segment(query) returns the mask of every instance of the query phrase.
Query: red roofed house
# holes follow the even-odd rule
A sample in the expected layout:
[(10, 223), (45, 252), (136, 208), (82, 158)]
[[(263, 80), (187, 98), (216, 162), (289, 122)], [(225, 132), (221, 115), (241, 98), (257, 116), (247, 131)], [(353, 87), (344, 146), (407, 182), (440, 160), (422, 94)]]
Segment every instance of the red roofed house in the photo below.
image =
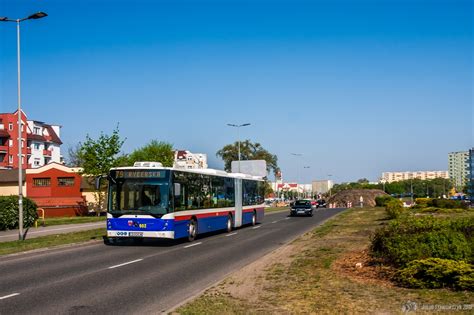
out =
[[(22, 124), (21, 129), (22, 143), (21, 148), (22, 160), (21, 164), (23, 169), (28, 168), (37, 168), (52, 162), (60, 163), (62, 159), (60, 151), (60, 146), (62, 143), (60, 139), (60, 126), (47, 124), (39, 121), (28, 120), (26, 115), (22, 110), (21, 115)], [(11, 113), (0, 113), (0, 168), (18, 168), (20, 164), (18, 160), (18, 149), (19, 151), (18, 140), (19, 131), (18, 124), (18, 111)]]
[(38, 168), (26, 170), (26, 196), (34, 201), (39, 207), (45, 209), (45, 217), (85, 215), (88, 213), (86, 200), (81, 191), (82, 176), (75, 169), (67, 167), (58, 163), (51, 163)]

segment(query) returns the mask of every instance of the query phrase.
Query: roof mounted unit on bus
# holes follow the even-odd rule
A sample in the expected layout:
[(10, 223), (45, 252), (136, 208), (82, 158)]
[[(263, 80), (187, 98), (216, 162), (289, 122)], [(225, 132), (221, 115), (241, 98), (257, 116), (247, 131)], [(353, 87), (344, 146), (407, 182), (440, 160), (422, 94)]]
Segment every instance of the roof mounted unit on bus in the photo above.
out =
[(149, 167), (156, 168), (163, 167), (162, 163), (158, 162), (151, 162), (146, 161), (142, 162), (135, 162), (133, 166), (136, 167)]

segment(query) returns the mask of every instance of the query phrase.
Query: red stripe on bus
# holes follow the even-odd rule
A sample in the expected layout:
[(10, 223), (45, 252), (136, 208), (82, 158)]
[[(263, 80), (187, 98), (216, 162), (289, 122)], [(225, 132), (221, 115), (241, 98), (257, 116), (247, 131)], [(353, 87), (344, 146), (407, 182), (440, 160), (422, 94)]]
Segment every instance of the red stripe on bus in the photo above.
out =
[(233, 213), (234, 215), (235, 211), (224, 211), (220, 212), (206, 213), (189, 215), (179, 216), (175, 216), (175, 221), (177, 221), (190, 220), (193, 216), (199, 219), (202, 218), (214, 217), (221, 216), (227, 216), (229, 212)]

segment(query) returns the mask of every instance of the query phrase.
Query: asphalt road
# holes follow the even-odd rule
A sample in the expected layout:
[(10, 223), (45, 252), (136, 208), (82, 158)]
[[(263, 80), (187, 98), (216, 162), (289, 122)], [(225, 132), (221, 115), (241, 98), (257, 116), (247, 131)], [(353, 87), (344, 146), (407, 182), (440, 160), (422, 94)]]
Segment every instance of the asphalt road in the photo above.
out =
[(191, 243), (186, 242), (152, 241), (137, 245), (126, 242), (118, 246), (106, 246), (101, 243), (87, 246), (78, 246), (39, 253), (10, 256), (0, 258), (0, 314), (103, 314), (160, 313), (184, 301), (227, 275), (286, 243), (314, 227), (344, 209), (322, 209), (315, 212), (314, 217), (288, 217), (288, 212), (267, 214), (263, 223), (253, 227), (244, 227), (229, 233), (222, 233), (203, 236)]

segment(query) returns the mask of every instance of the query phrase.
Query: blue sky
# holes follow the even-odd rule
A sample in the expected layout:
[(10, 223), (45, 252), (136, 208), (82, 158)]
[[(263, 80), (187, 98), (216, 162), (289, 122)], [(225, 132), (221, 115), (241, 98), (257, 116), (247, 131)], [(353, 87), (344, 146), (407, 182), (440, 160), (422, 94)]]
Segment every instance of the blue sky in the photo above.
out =
[[(62, 125), (63, 151), (85, 138), (86, 134), (96, 137), (102, 131), (110, 133), (119, 122), (121, 135), (127, 138), (123, 152), (129, 152), (153, 139), (172, 142), (176, 148), (207, 153), (212, 167), (222, 168), (222, 163), (215, 156), (215, 152), (224, 145), (236, 140), (237, 132), (226, 123), (253, 123), (241, 130), (241, 138), (259, 142), (278, 157), (285, 181), (297, 180), (298, 175), (304, 183), (332, 174), (335, 181), (347, 181), (365, 177), (375, 181), (383, 171), (410, 170), (447, 170), (447, 153), (473, 147), (473, 1), (384, 0), (286, 1), (150, 1), (140, 0), (134, 1), (0, 0), (0, 16), (22, 17), (37, 11), (47, 12), (49, 17), (22, 23), (22, 91), (23, 107), (29, 118)], [(14, 23), (0, 23), (0, 112), (13, 112), (16, 107), (16, 35)], [(291, 152), (303, 153), (301, 160), (293, 156)]]

